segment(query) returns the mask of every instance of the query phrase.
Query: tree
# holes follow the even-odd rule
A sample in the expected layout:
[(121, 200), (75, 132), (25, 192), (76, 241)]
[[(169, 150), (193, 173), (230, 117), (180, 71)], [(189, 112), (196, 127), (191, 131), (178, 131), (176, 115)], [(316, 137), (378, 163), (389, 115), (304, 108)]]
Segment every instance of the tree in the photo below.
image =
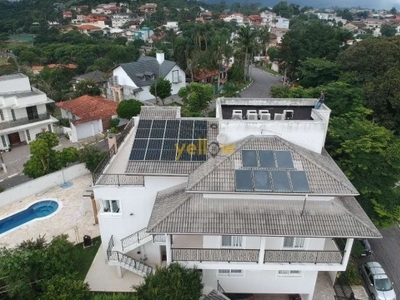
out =
[(189, 86), (181, 88), (177, 94), (183, 99), (183, 107), (186, 114), (193, 116), (201, 116), (205, 111), (208, 107), (212, 100), (213, 93), (213, 89), (212, 85), (208, 84), (204, 84), (192, 82)]
[(344, 172), (361, 194), (357, 199), (372, 220), (378, 225), (382, 227), (387, 227), (400, 221), (400, 199), (395, 189), (396, 184), (398, 183), (400, 172), (400, 141), (393, 133), (386, 129), (369, 121), (371, 111), (360, 106), (359, 108), (344, 114), (339, 117), (335, 117), (331, 119), (327, 143), (327, 149), (340, 166)]
[(325, 59), (315, 58), (310, 58), (301, 62), (299, 69), (299, 73), (300, 83), (303, 87), (315, 87), (320, 85), (324, 85), (330, 82), (336, 81), (339, 77), (340, 73), (340, 66), (338, 63), (329, 61)]
[(163, 104), (164, 105), (165, 105), (164, 101), (167, 97), (171, 96), (172, 85), (170, 81), (166, 79), (162, 78), (158, 78), (155, 83), (151, 84), (150, 89), (150, 93), (155, 96), (156, 99), (156, 103), (158, 103), (158, 97), (160, 98)]
[(279, 53), (280, 55), (279, 49), (278, 49), (275, 47), (269, 47), (267, 51), (267, 55), (269, 56), (269, 60), (272, 62), (278, 59), (279, 57)]
[(396, 27), (393, 26), (388, 24), (383, 24), (381, 27), (381, 32), (382, 36), (387, 37), (394, 37), (396, 35), (397, 31)]
[(241, 51), (244, 55), (245, 58), (244, 63), (244, 70), (245, 68), (244, 77), (244, 82), (246, 82), (249, 76), (249, 70), (248, 55), (256, 46), (256, 31), (254, 30), (249, 26), (241, 26), (237, 32), (238, 36), (237, 43), (242, 50)]
[[(34, 240), (28, 240), (23, 242), (15, 248), (4, 248), (0, 249), (0, 279), (1, 277), (0, 287), (3, 292), (12, 299), (38, 299), (46, 289), (47, 283), (51, 283), (50, 280), (56, 276), (67, 276), (72, 275), (80, 263), (79, 258), (76, 253), (76, 249), (73, 244), (68, 241), (66, 235), (56, 236), (49, 244), (42, 236)], [(75, 299), (73, 293), (70, 297), (64, 299)], [(52, 299), (62, 299), (60, 298), (49, 298)]]
[(386, 72), (366, 84), (365, 91), (367, 106), (373, 110), (373, 115), (377, 122), (390, 130), (395, 131), (398, 135), (400, 132), (400, 88), (398, 84), (400, 77), (399, 65), (395, 65)]
[(93, 296), (92, 300), (139, 300), (134, 294), (130, 293), (125, 294), (121, 293), (117, 293), (115, 294), (97, 294)]
[(50, 279), (45, 283), (44, 292), (40, 299), (41, 300), (69, 300), (72, 298), (75, 300), (92, 300), (92, 293), (90, 292), (89, 285), (80, 280), (76, 280), (71, 276), (64, 276), (56, 275)]
[(107, 153), (106, 151), (101, 151), (98, 147), (91, 145), (87, 145), (89, 146), (84, 146), (84, 147), (80, 152), (80, 161), (84, 163), (86, 168), (92, 173), (93, 173), (99, 164), (100, 163)]
[(397, 9), (394, 7), (392, 7), (390, 11), (390, 14), (395, 15), (397, 15)]
[(272, 8), (272, 11), (276, 13), (278, 15), (282, 17), (290, 19), (293, 15), (294, 14), (293, 7), (294, 6), (287, 5), (289, 4), (285, 1), (281, 1)]
[(59, 144), (58, 138), (56, 133), (46, 132), (37, 136), (36, 140), (30, 143), (30, 149), (31, 157), (24, 165), (23, 173), (32, 178), (36, 178), (61, 169), (61, 168), (66, 167), (70, 163), (77, 161), (79, 154), (77, 149), (73, 147), (65, 148), (61, 151), (56, 151), (52, 149)]
[(136, 287), (135, 288), (138, 299), (145, 300), (174, 300), (178, 299), (185, 300), (198, 300), (202, 294), (203, 285), (201, 282), (201, 273), (197, 271), (199, 270), (186, 268), (177, 263), (174, 263), (165, 268), (157, 268), (156, 274), (151, 274), (146, 277), (144, 283)]
[(97, 84), (94, 81), (90, 80), (84, 80), (75, 84), (75, 91), (76, 89), (75, 97), (78, 97), (83, 95), (87, 95), (91, 96), (100, 95), (101, 93), (101, 91)]
[(129, 120), (134, 116), (138, 115), (140, 112), (141, 108), (143, 105), (143, 103), (137, 100), (133, 99), (128, 99), (130, 100), (124, 100), (120, 102), (117, 108), (117, 113), (120, 118), (128, 119)]

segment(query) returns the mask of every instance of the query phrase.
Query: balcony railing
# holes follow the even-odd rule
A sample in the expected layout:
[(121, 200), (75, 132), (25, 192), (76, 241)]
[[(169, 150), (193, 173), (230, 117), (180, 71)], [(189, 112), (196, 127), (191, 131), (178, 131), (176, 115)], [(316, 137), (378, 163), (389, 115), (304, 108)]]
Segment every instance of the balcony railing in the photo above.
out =
[(210, 249), (202, 248), (204, 249), (182, 248), (172, 248), (172, 261), (197, 261), (201, 262), (206, 261), (212, 261), (235, 262), (258, 262), (259, 254), (259, 250), (255, 249)]
[(122, 250), (125, 251), (125, 249), (135, 244), (137, 244), (141, 242), (144, 239), (150, 236), (149, 235), (146, 231), (147, 229), (147, 227), (146, 227), (142, 229), (122, 239), (121, 238)]
[(158, 235), (153, 235), (153, 243), (166, 243), (166, 236), (162, 234)]
[[(114, 185), (118, 186), (125, 185), (129, 185), (144, 186), (144, 176), (138, 176), (122, 174), (97, 174), (95, 181), (94, 181), (96, 185)], [(95, 175), (94, 173), (93, 176)]]
[(337, 263), (341, 264), (343, 259), (344, 252), (340, 251), (314, 251), (310, 250), (306, 251), (296, 250), (265, 250), (264, 263), (312, 263), (316, 264), (321, 263)]
[(47, 120), (50, 118), (50, 114), (46, 113), (42, 114), (38, 114), (36, 118), (29, 119), (28, 117), (20, 118), (15, 120), (9, 121), (0, 122), (0, 130), (6, 129), (14, 127), (23, 125), (37, 122), (45, 120)]
[[(172, 248), (172, 261), (186, 261), (209, 262), (253, 262), (257, 263), (259, 258), (259, 249), (222, 249), (192, 248)], [(336, 251), (300, 250), (265, 250), (264, 257), (264, 263), (299, 263), (310, 264), (329, 263), (342, 264), (344, 251)]]

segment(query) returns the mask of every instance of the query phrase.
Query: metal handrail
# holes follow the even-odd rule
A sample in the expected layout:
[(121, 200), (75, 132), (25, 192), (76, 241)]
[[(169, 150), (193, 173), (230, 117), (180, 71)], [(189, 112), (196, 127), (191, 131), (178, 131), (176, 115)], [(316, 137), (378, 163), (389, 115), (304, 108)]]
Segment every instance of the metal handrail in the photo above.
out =
[(315, 263), (313, 264), (322, 263), (337, 263), (341, 264), (344, 256), (344, 251), (326, 250), (265, 250), (264, 263)]
[(117, 146), (118, 147), (122, 144), (126, 137), (129, 133), (131, 129), (134, 125), (134, 119), (132, 118), (126, 125), (120, 135), (116, 140)]
[(118, 251), (112, 250), (114, 246), (114, 243), (113, 236), (111, 236), (108, 246), (107, 251), (107, 260), (108, 262), (112, 261), (127, 265), (133, 268), (146, 274), (146, 275), (153, 274), (154, 274), (155, 270), (154, 268), (138, 260), (124, 254)]
[(48, 113), (44, 113), (42, 114), (38, 114), (36, 118), (29, 119), (29, 117), (25, 117), (14, 120), (0, 122), (0, 130), (9, 128), (26, 124), (33, 123), (50, 119), (50, 114)]
[(91, 176), (95, 177), (96, 182), (93, 182), (99, 185), (115, 185), (119, 186), (124, 185), (129, 185), (144, 186), (144, 176), (139, 176), (127, 174), (113, 174), (97, 173), (95, 176), (94, 174)]
[(144, 228), (122, 239), (121, 238), (122, 250), (123, 251), (130, 246), (138, 243), (151, 235), (146, 232), (147, 228), (147, 227)]
[(225, 294), (225, 291), (221, 285), (220, 284), (218, 279), (217, 281), (217, 290), (220, 292)]

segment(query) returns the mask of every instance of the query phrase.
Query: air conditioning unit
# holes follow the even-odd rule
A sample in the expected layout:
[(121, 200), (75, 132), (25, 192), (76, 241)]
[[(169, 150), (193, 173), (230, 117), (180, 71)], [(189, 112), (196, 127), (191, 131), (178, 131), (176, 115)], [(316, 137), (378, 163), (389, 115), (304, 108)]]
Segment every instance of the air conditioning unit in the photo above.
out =
[(293, 119), (294, 115), (294, 111), (292, 110), (284, 110), (283, 113), (285, 117), (284, 119), (286, 120), (290, 120)]
[(259, 110), (259, 119), (262, 120), (270, 120), (271, 116), (269, 112), (269, 110)]
[(282, 113), (275, 113), (274, 118), (274, 120), (284, 120), (284, 114)]
[(233, 119), (241, 120), (243, 115), (242, 112), (242, 110), (233, 110), (232, 116), (232, 120)]
[(248, 120), (257, 120), (258, 118), (257, 111), (255, 110), (247, 110), (247, 112), (246, 116)]
[(269, 113), (262, 113), (264, 114), (260, 114), (260, 120), (271, 120), (271, 114)]

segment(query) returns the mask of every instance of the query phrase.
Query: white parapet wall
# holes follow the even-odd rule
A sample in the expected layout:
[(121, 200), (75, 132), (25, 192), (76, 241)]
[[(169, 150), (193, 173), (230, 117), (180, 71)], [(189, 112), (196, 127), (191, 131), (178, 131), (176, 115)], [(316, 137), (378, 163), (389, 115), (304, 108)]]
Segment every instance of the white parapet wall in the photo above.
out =
[(64, 184), (65, 182), (72, 181), (76, 178), (90, 173), (83, 163), (81, 164), (77, 164), (41, 177), (37, 178), (21, 184), (12, 188), (7, 189), (0, 194), (0, 207), (22, 200), (33, 195), (37, 195), (46, 191), (51, 188)]

